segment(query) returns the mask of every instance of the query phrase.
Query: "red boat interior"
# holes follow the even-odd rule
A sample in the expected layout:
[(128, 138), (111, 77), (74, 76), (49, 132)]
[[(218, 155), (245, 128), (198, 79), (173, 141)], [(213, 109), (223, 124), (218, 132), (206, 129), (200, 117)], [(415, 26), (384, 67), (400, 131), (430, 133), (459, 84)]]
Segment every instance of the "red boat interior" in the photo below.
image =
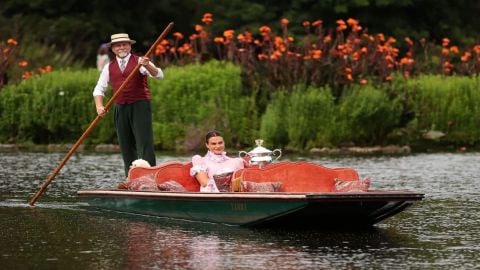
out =
[[(358, 173), (354, 169), (348, 168), (329, 168), (316, 164), (308, 162), (278, 162), (265, 165), (262, 169), (257, 166), (252, 166), (235, 172), (230, 179), (244, 183), (258, 183), (265, 184), (269, 182), (280, 183), (277, 191), (282, 192), (324, 192), (347, 191), (365, 191), (369, 187), (359, 177)], [(198, 192), (200, 188), (198, 181), (193, 177), (189, 173), (192, 164), (174, 161), (147, 168), (141, 167), (135, 167), (129, 170), (128, 182), (147, 176), (154, 179), (157, 185), (173, 180), (183, 186), (187, 191), (194, 192)], [(344, 186), (357, 187), (349, 190), (338, 190), (339, 183)], [(230, 191), (245, 191), (245, 189), (240, 189)]]

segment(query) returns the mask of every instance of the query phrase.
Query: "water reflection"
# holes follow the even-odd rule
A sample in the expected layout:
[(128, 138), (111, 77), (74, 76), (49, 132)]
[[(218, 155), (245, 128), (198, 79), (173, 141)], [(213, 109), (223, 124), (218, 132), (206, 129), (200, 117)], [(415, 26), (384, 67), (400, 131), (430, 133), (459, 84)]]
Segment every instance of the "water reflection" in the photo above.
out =
[[(319, 231), (315, 230), (251, 229), (195, 222), (184, 222), (154, 218), (143, 218), (138, 216), (131, 218), (126, 231), (126, 241), (128, 249), (126, 263), (129, 269), (137, 269), (143, 266), (148, 262), (147, 267), (203, 269), (223, 269), (242, 266), (243, 269), (257, 268), (262, 269), (309, 269), (321, 267), (331, 269), (348, 262), (351, 266), (361, 266), (365, 261), (360, 257), (369, 257), (362, 253), (367, 249), (388, 249), (398, 247), (396, 241), (402, 237), (396, 235), (392, 236), (395, 231), (376, 228), (344, 231), (340, 230)], [(108, 217), (116, 215), (108, 212)], [(397, 239), (393, 242), (390, 238)]]
[[(63, 154), (27, 153), (1, 153), (0, 166), (0, 256), (3, 269), (33, 268), (38, 269), (250, 269), (404, 269), (407, 261), (412, 269), (475, 269), (480, 249), (480, 182), (477, 178), (477, 165), (480, 161), (480, 154), (424, 154), (394, 157), (345, 157), (341, 158), (323, 157), (302, 159), (333, 167), (355, 167), (362, 177), (371, 177), (373, 189), (407, 189), (425, 193), (426, 198), (406, 211), (368, 230), (290, 230), (270, 228), (247, 229), (214, 224), (189, 222), (95, 211), (77, 202), (76, 193), (79, 189), (113, 187), (123, 178), (120, 155), (75, 154), (51, 184), (33, 208), (28, 206), (27, 202), (63, 158)], [(173, 159), (186, 161), (189, 157), (174, 157), (160, 154), (158, 162)]]

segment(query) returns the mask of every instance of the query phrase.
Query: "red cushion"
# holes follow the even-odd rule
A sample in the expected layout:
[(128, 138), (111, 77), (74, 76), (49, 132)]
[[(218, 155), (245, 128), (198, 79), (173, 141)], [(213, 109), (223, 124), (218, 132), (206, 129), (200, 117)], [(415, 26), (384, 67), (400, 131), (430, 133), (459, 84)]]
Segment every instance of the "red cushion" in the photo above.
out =
[(282, 184), (281, 182), (262, 182), (258, 183), (250, 181), (243, 181), (242, 184), (242, 191), (247, 192), (279, 192)]
[(154, 174), (148, 174), (150, 175), (145, 175), (127, 182), (127, 188), (128, 190), (137, 191), (158, 191), (158, 188), (155, 179)]
[(176, 181), (172, 180), (161, 183), (161, 184), (158, 185), (158, 189), (161, 191), (170, 191), (183, 192), (187, 191), (181, 184)]
[(230, 192), (231, 190), (231, 185), (233, 172), (229, 172), (231, 173), (227, 173), (218, 175), (214, 175), (213, 177), (217, 187), (220, 192)]
[(370, 185), (370, 181), (369, 179), (361, 180), (348, 180), (334, 179), (335, 183), (332, 190), (334, 192), (363, 192), (367, 191)]

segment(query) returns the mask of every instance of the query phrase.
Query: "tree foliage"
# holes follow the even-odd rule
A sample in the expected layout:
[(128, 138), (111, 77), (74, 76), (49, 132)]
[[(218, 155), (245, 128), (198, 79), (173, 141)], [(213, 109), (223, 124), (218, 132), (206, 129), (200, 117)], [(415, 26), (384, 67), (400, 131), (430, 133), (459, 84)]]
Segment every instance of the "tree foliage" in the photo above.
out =
[(456, 1), (442, 0), (358, 0), (350, 1), (326, 0), (322, 1), (310, 0), (204, 0), (200, 1), (188, 0), (174, 0), (154, 1), (138, 0), (133, 3), (126, 0), (109, 1), (47, 0), (28, 1), (24, 0), (3, 0), (0, 6), (0, 39), (12, 37), (22, 42), (26, 38), (41, 44), (54, 45), (59, 51), (70, 50), (76, 59), (87, 66), (94, 66), (94, 54), (100, 43), (109, 41), (110, 34), (124, 31), (130, 33), (139, 43), (138, 50), (146, 50), (165, 26), (170, 22), (175, 22), (175, 30), (184, 33), (192, 33), (196, 23), (206, 11), (215, 14), (215, 24), (212, 29), (217, 35), (227, 29), (248, 30), (252, 31), (263, 25), (276, 25), (280, 19), (285, 17), (291, 21), (291, 32), (303, 33), (302, 24), (304, 20), (315, 20), (320, 19), (334, 27), (336, 19), (355, 18), (371, 32), (379, 32), (394, 36), (409, 36), (417, 39), (422, 37), (439, 41), (446, 36), (459, 45), (478, 41), (480, 20), (480, 2), (475, 0), (460, 0)]

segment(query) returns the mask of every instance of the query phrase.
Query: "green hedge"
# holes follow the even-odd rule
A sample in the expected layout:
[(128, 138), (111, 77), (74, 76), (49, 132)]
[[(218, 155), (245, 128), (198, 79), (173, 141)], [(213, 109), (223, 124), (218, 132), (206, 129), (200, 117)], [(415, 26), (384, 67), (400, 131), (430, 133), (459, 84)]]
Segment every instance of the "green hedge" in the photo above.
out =
[(363, 145), (382, 143), (387, 140), (387, 135), (393, 130), (397, 123), (401, 112), (401, 106), (395, 100), (390, 101), (385, 91), (366, 86), (348, 90), (336, 104), (330, 88), (319, 88), (296, 86), (290, 94), (283, 93), (277, 94), (262, 118), (261, 133), (264, 138), (277, 144), (290, 146), (292, 149), (301, 150), (318, 147), (336, 146), (348, 142)]
[[(240, 69), (230, 64), (213, 61), (204, 65), (191, 65), (183, 67), (173, 67), (165, 69), (165, 79), (160, 81), (151, 79), (149, 82), (153, 98), (154, 136), (156, 145), (162, 149), (191, 150), (203, 145), (203, 134), (214, 128), (223, 131), (229, 143), (240, 144), (253, 140), (252, 131), (257, 124), (252, 98), (241, 96)], [(0, 142), (34, 143), (38, 144), (55, 143), (71, 143), (80, 137), (96, 116), (92, 92), (99, 75), (98, 71), (92, 69), (76, 71), (68, 70), (54, 72), (32, 79), (23, 81), (17, 85), (10, 85), (0, 90)], [(88, 144), (105, 143), (117, 143), (113, 121), (113, 113), (109, 113), (97, 126), (84, 142)]]
[(235, 145), (242, 144), (253, 140), (252, 133), (256, 125), (256, 112), (253, 108), (253, 99), (242, 95), (242, 88), (239, 68), (230, 63), (213, 61), (203, 65), (195, 64), (182, 67), (170, 67), (165, 72), (165, 79), (161, 81), (150, 81), (153, 94), (154, 110), (154, 125), (155, 143), (162, 149), (192, 150), (204, 146), (204, 134), (213, 128), (222, 131), (227, 143)]
[(429, 76), (425, 75), (415, 80), (407, 80), (402, 87), (411, 100), (413, 110), (416, 114), (416, 120), (412, 128), (420, 133), (431, 130), (443, 131), (447, 135), (440, 140), (448, 144), (465, 144), (472, 145), (480, 143), (480, 78), (460, 77)]
[[(223, 131), (227, 144), (231, 147), (248, 148), (253, 146), (254, 139), (261, 137), (266, 141), (265, 146), (270, 148), (287, 147), (298, 150), (306, 150), (313, 147), (336, 146), (346, 143), (353, 143), (357, 145), (371, 145), (393, 143), (414, 143), (422, 140), (422, 133), (431, 130), (443, 131), (446, 135), (439, 142), (447, 144), (465, 144), (474, 145), (480, 143), (480, 83), (478, 78), (462, 77), (449, 77), (426, 75), (406, 80), (397, 80), (381, 89), (370, 86), (357, 86), (345, 90), (341, 98), (335, 100), (332, 94), (333, 90), (328, 87), (317, 88), (298, 85), (290, 89), (278, 89), (264, 109), (258, 107), (254, 91), (243, 88), (240, 69), (232, 64), (214, 61), (201, 65), (173, 66), (164, 70), (166, 76), (162, 81), (149, 80), (153, 98), (154, 137), (157, 148), (164, 150), (195, 150), (203, 147), (203, 136), (209, 130), (214, 128)], [(5, 87), (0, 92), (0, 143), (34, 143), (38, 144), (75, 142), (96, 117), (92, 94), (92, 90), (99, 75), (95, 69), (57, 71)], [(85, 144), (116, 143), (116, 137), (110, 112), (86, 139)], [(413, 112), (413, 118), (404, 121), (405, 112)]]
[[(98, 76), (98, 71), (93, 70), (73, 71), (68, 70), (49, 73), (36, 78), (23, 81), (16, 85), (9, 85), (0, 91), (0, 110), (1, 114), (0, 123), (0, 140), (4, 142), (9, 141), (39, 143), (66, 142), (71, 142), (75, 137), (79, 137), (88, 126), (95, 116), (92, 94), (92, 90)], [(96, 130), (97, 134), (102, 130)]]

